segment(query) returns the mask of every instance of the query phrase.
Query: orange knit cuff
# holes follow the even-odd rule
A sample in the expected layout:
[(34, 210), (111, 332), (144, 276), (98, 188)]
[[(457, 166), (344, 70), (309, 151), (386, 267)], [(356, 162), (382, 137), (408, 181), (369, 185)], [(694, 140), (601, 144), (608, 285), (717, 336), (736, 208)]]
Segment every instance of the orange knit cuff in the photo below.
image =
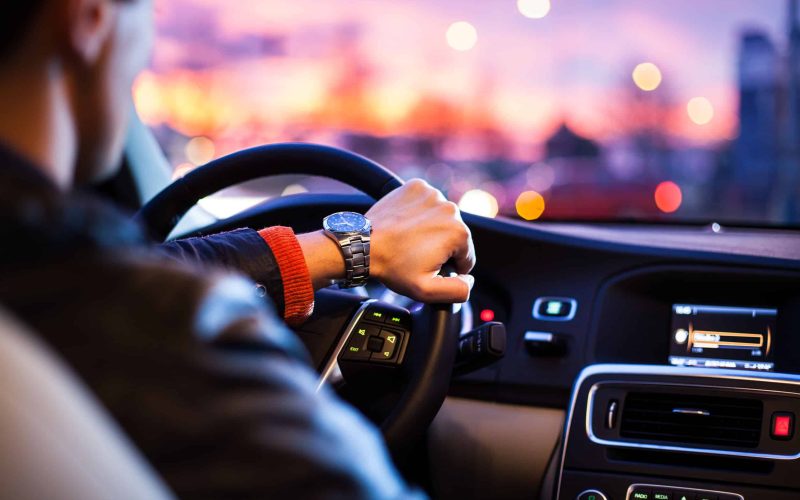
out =
[(257, 232), (272, 250), (280, 271), (284, 292), (284, 320), (291, 326), (299, 326), (311, 315), (314, 305), (314, 291), (309, 271), (299, 243), (292, 229), (284, 226), (275, 226), (263, 229)]

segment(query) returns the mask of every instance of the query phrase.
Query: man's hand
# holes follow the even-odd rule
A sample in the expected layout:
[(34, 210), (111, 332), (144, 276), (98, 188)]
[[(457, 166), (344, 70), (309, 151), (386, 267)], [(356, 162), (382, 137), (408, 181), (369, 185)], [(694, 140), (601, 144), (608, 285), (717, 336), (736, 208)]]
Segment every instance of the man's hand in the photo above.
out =
[[(475, 279), (469, 274), (475, 263), (475, 254), (470, 231), (461, 219), (460, 212), (456, 204), (445, 199), (441, 192), (419, 179), (413, 179), (380, 200), (365, 214), (372, 221), (371, 265), (370, 274), (381, 281), (393, 291), (424, 302), (465, 302), (468, 298)], [(442, 266), (451, 258), (458, 276), (444, 277), (438, 275)]]
[[(380, 200), (365, 215), (372, 223), (370, 275), (398, 293), (423, 302), (466, 302), (475, 279), (469, 274), (475, 263), (475, 255), (470, 231), (461, 219), (457, 205), (446, 200), (441, 193), (422, 180), (413, 179)], [(321, 231), (298, 235), (298, 237), (315, 290), (326, 286), (333, 280), (344, 278), (344, 265), (341, 253), (336, 243)], [(458, 276), (442, 277), (438, 275), (442, 266), (452, 258)]]

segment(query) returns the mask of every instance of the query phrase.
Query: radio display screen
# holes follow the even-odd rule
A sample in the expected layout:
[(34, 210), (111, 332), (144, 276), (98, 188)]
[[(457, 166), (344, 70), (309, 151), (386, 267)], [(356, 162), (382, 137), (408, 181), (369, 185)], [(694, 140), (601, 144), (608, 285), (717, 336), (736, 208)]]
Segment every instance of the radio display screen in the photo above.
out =
[(775, 367), (773, 360), (775, 325), (777, 317), (777, 309), (684, 304), (673, 304), (672, 311), (669, 364), (677, 366), (773, 371)]

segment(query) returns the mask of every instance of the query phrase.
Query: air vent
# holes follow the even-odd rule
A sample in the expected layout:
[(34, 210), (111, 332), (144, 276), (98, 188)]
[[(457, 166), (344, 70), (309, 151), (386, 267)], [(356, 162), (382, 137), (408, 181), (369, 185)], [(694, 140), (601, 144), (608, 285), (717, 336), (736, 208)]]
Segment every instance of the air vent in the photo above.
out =
[(622, 437), (661, 442), (713, 445), (722, 447), (751, 448), (758, 446), (762, 427), (763, 403), (759, 400), (743, 398), (731, 398), (651, 392), (631, 392), (626, 395), (622, 415), (620, 433)]

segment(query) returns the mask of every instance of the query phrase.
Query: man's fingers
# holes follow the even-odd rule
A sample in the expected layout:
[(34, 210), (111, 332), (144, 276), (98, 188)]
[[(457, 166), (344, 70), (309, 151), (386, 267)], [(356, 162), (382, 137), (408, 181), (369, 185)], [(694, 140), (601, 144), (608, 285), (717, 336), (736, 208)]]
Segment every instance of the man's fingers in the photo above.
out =
[(466, 302), (469, 298), (470, 292), (474, 284), (474, 277), (467, 274), (461, 274), (448, 277), (438, 276), (430, 278), (421, 288), (421, 296), (415, 298), (427, 303), (461, 303)]
[(476, 261), (473, 243), (468, 231), (466, 237), (461, 240), (452, 255), (454, 264), (457, 272), (462, 275), (470, 272), (473, 268)]

